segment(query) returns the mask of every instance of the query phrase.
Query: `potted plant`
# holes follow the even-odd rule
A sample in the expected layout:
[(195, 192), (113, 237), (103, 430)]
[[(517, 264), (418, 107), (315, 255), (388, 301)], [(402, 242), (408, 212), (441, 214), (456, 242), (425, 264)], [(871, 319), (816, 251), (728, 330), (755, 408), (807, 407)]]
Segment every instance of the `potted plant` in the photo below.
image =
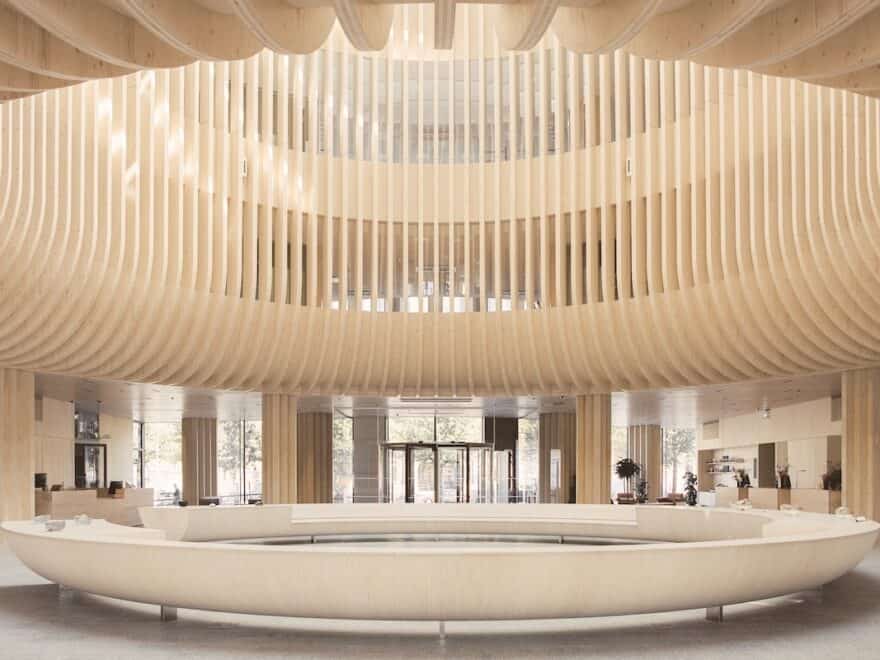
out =
[(783, 489), (791, 489), (791, 481), (789, 473), (789, 465), (777, 465), (776, 468), (778, 476), (778, 488)]
[(643, 504), (647, 502), (648, 498), (648, 482), (644, 479), (640, 479), (637, 483), (635, 495), (638, 503)]
[(638, 463), (637, 463), (630, 458), (621, 458), (615, 465), (615, 471), (618, 477), (626, 482), (628, 491), (633, 492), (632, 483), (632, 479), (640, 474), (641, 468)]
[(692, 471), (687, 471), (684, 476), (685, 486), (684, 491), (686, 503), (690, 506), (695, 506), (697, 503), (697, 490), (696, 486), (697, 482), (697, 477)]
[(842, 470), (840, 466), (831, 466), (829, 470), (822, 475), (822, 485), (824, 490), (838, 491), (841, 490), (842, 484)]
[(749, 488), (751, 484), (750, 483), (750, 479), (748, 475), (743, 468), (741, 468), (736, 470), (735, 474), (735, 478), (736, 482), (738, 488)]

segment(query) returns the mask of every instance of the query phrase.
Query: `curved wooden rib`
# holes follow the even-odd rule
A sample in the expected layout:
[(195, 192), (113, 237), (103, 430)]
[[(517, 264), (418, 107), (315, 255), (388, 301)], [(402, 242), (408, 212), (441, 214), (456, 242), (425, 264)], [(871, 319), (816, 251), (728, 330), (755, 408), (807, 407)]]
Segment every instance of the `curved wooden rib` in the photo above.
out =
[(704, 64), (726, 67), (754, 67), (767, 66), (795, 56), (817, 45), (851, 25), (877, 6), (876, 0), (851, 0), (844, 2), (828, 2), (824, 0), (789, 0), (784, 5), (762, 15), (738, 32), (735, 39), (726, 41), (713, 48), (703, 51), (697, 59)]
[(32, 92), (0, 92), (0, 101), (9, 101), (19, 99), (28, 96)]
[[(279, 53), (305, 54), (323, 47), (337, 16), (349, 43), (344, 46), (362, 50), (381, 50), (387, 43), (397, 3), (362, 0), (229, 0), (230, 16), (197, 0), (116, 0), (112, 3), (92, 0), (10, 0), (0, 6), (0, 61), (36, 74), (72, 80), (108, 77), (139, 68), (180, 66), (195, 58), (233, 60), (254, 54), (261, 44)], [(562, 44), (577, 52), (602, 53), (621, 48), (632, 54), (663, 59), (688, 59), (715, 66), (748, 68), (759, 72), (818, 81), (845, 76), (880, 63), (880, 51), (873, 36), (880, 28), (880, 0), (694, 0), (682, 3), (659, 0), (594, 0), (561, 5), (562, 0), (499, 0), (488, 6), (484, 26), (494, 27), (498, 49), (527, 50), (537, 45), (552, 22)], [(433, 0), (435, 48), (450, 48), (454, 41), (456, 0)], [(412, 50), (399, 35), (393, 45)], [(874, 89), (858, 82), (850, 89)]]
[(662, 4), (662, 0), (607, 0), (595, 6), (584, 8), (561, 7), (557, 10), (552, 22), (552, 28), (564, 47), (579, 53), (604, 53), (623, 47), (648, 23)]
[(674, 11), (655, 14), (625, 46), (627, 51), (644, 57), (657, 59), (678, 58), (692, 58), (702, 51), (714, 47), (733, 36), (763, 12), (773, 0), (743, 0), (736, 2), (716, 2), (697, 0)]
[(0, 91), (9, 92), (35, 92), (70, 85), (71, 81), (48, 77), (15, 67), (0, 61)]
[(814, 84), (830, 87), (850, 90), (855, 92), (866, 93), (876, 90), (880, 90), (880, 64), (841, 75), (811, 80)]
[(435, 0), (434, 5), (434, 47), (437, 49), (448, 49), (452, 48), (454, 36), (455, 26), (456, 0)]
[(852, 25), (819, 44), (793, 57), (769, 66), (756, 68), (760, 72), (769, 75), (810, 79), (841, 75), (880, 63), (880, 8), (863, 17)]
[(128, 69), (120, 68), (86, 54), (50, 33), (29, 18), (0, 3), (0, 59), (8, 64), (30, 71), (36, 74), (52, 76), (73, 81), (77, 81), (123, 75), (128, 73)]
[(6, 0), (16, 9), (61, 39), (90, 55), (116, 66), (131, 69), (158, 67), (178, 67), (192, 62), (193, 58), (182, 53), (157, 37), (128, 16), (119, 13), (101, 3), (90, 0), (71, 0), (61, 3), (54, 0)]
[(121, 0), (124, 7), (146, 28), (179, 51), (195, 59), (212, 60), (235, 60), (249, 57), (260, 50), (261, 44), (238, 18), (208, 10), (192, 0)]
[(320, 47), (326, 40), (335, 19), (335, 12), (329, 8), (292, 8), (283, 0), (232, 0), (232, 4), (239, 17), (256, 35), (262, 44), (276, 52), (290, 54), (309, 53)]
[(360, 50), (381, 50), (387, 43), (394, 15), (394, 6), (368, 3), (358, 0), (333, 0), (333, 5), (340, 24), (346, 36), (353, 46)]
[[(58, 89), (0, 107), (0, 366), (100, 378), (293, 393), (314, 392), (390, 395), (513, 395), (682, 386), (837, 370), (880, 363), (880, 272), (880, 101), (849, 93), (747, 72), (613, 55), (574, 55), (554, 41), (532, 57), (498, 57), (497, 44), (480, 50), (496, 69), (494, 80), (518, 80), (518, 59), (523, 59), (525, 95), (553, 93), (573, 119), (568, 145), (540, 106), (504, 117), (501, 85), (475, 93), (476, 112), (510, 122), (511, 134), (463, 151), (464, 163), (409, 159), (379, 161), (379, 131), (366, 142), (364, 125), (340, 120), (370, 111), (370, 122), (395, 125), (393, 102), (380, 111), (377, 75), (369, 76), (370, 95), (333, 83), (351, 76), (351, 57), (281, 56), (265, 51), (243, 62), (193, 65)], [(487, 24), (488, 10), (462, 6), (460, 19), (470, 34)], [(407, 78), (402, 98), (425, 97), (424, 80)], [(401, 144), (426, 127), (404, 114)], [(438, 106), (434, 114), (451, 137), (456, 120)], [(347, 143), (352, 130), (357, 154), (334, 154), (330, 145)], [(373, 69), (393, 70), (389, 53), (373, 56)], [(471, 45), (455, 43), (452, 60), (472, 58)], [(337, 30), (329, 47), (352, 53)], [(386, 155), (394, 151), (390, 127), (383, 136)], [(469, 101), (460, 120), (467, 127), (474, 119)], [(238, 176), (238, 164), (247, 157), (249, 173)]]
[(493, 6), (489, 8), (491, 22), (494, 26), (501, 48), (508, 50), (529, 50), (535, 47), (550, 25), (557, 11), (559, 0), (530, 0), (526, 2)]
[[(317, 57), (285, 57), (266, 52), (234, 65), (199, 64), (51, 91), (0, 108), (0, 366), (111, 379), (296, 393), (304, 392), (441, 395), (510, 395), (679, 386), (834, 370), (880, 363), (880, 277), (875, 266), (880, 250), (880, 105), (877, 100), (755, 74), (625, 56), (582, 56), (564, 52), (555, 42), (525, 73), (527, 97), (534, 86), (599, 108), (584, 124), (584, 147), (563, 148), (561, 132), (548, 133), (547, 117), (526, 108), (524, 143), (531, 144), (535, 125), (543, 156), (530, 150), (502, 177), (499, 142), (489, 163), (466, 152), (466, 164), (434, 164), (431, 176), (420, 162), (374, 163), (372, 159), (330, 156), (318, 146), (334, 144), (326, 94), (335, 75), (333, 57), (319, 80)], [(465, 282), (441, 280), (467, 292), (461, 310), (406, 311), (411, 304), (393, 291), (419, 291), (425, 282), (426, 262), (388, 230), (380, 244), (379, 229), (407, 218), (410, 241), (446, 227), (440, 262), (464, 263)], [(335, 108), (358, 114), (365, 103), (343, 90)], [(302, 117), (306, 98), (311, 117), (324, 107), (324, 121), (286, 125), (284, 116)], [(505, 312), (491, 287), (516, 292), (517, 303)], [(246, 178), (228, 174), (247, 156), (250, 170)], [(268, 127), (278, 97), (278, 143)], [(392, 106), (370, 119), (393, 126)], [(514, 79), (516, 59), (494, 61)], [(355, 124), (358, 151), (365, 133)], [(403, 191), (397, 181), (421, 181)], [(389, 287), (379, 293), (380, 272)]]

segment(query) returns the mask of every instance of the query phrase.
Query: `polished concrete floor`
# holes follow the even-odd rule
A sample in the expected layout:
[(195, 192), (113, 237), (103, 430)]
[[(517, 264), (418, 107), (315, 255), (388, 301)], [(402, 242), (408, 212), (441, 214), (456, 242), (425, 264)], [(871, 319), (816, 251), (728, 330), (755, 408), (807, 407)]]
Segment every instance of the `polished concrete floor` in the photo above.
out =
[[(445, 639), (439, 636), (437, 623), (354, 622), (272, 618), (180, 610), (177, 622), (160, 623), (157, 608), (59, 590), (24, 567), (0, 540), (0, 658), (345, 658), (417, 658), (436, 657), (519, 658), (750, 658), (824, 658), (880, 658), (880, 551), (875, 551), (854, 571), (825, 587), (820, 596), (811, 593), (727, 607), (723, 624), (705, 622), (703, 610), (598, 619), (530, 622), (447, 623)], [(687, 575), (682, 576), (681, 589), (688, 589)], [(725, 579), (722, 566), (717, 579)]]

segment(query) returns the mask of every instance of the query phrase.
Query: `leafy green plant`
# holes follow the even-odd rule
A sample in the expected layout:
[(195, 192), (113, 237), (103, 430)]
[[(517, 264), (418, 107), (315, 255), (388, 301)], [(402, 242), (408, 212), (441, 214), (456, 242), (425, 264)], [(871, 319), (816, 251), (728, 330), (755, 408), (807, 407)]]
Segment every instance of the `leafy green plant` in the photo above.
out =
[(837, 491), (841, 490), (842, 486), (842, 470), (840, 466), (832, 466), (827, 472), (822, 475), (823, 488), (826, 490)]
[(624, 480), (627, 484), (627, 489), (632, 492), (632, 478), (639, 475), (641, 472), (641, 466), (630, 458), (621, 458), (615, 465), (615, 472), (620, 479)]
[(697, 477), (693, 472), (687, 471), (684, 476), (685, 486), (684, 491), (686, 503), (690, 506), (695, 506), (697, 503)]
[(637, 500), (640, 504), (646, 503), (648, 499), (648, 482), (644, 479), (640, 479), (637, 484), (636, 489), (635, 495)]

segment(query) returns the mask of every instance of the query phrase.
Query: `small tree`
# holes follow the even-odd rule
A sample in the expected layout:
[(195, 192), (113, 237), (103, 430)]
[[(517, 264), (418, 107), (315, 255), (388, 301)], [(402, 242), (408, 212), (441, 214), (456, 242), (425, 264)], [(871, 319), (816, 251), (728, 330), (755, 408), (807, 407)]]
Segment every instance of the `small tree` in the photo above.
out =
[(628, 491), (631, 492), (633, 491), (632, 481), (633, 477), (638, 476), (641, 472), (641, 468), (638, 463), (637, 463), (630, 458), (621, 458), (615, 465), (615, 471), (618, 477), (626, 482)]
[(686, 501), (689, 506), (695, 506), (697, 503), (698, 495), (696, 486), (697, 482), (697, 477), (693, 472), (689, 471), (684, 474), (685, 486), (685, 497)]

